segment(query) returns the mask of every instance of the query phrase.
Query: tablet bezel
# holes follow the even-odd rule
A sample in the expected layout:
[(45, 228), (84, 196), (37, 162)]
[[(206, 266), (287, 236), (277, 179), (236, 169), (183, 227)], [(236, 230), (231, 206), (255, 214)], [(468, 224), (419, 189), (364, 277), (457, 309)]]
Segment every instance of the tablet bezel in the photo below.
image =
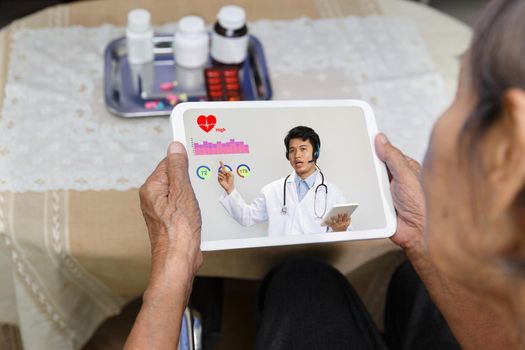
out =
[[(382, 204), (385, 209), (385, 226), (379, 229), (313, 234), (252, 237), (244, 239), (232, 239), (208, 241), (201, 241), (201, 250), (206, 251), (275, 246), (317, 243), (386, 238), (392, 236), (395, 232), (397, 225), (396, 217), (389, 188), (389, 183), (386, 168), (374, 152), (373, 160), (378, 182)], [(175, 141), (179, 141), (185, 146), (187, 142), (183, 117), (186, 111), (196, 109), (219, 110), (241, 108), (255, 108), (259, 109), (270, 108), (293, 108), (316, 107), (357, 107), (362, 109), (364, 114), (371, 148), (375, 151), (374, 140), (378, 132), (377, 126), (372, 109), (369, 104), (361, 100), (282, 100), (278, 101), (251, 101), (229, 102), (188, 102), (178, 104), (171, 113), (170, 120)]]

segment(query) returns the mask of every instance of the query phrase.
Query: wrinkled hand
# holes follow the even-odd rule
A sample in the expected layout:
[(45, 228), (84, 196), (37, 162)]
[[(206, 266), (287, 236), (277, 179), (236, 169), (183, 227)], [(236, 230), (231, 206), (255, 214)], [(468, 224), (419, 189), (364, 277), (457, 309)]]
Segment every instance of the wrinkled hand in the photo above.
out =
[(381, 133), (376, 136), (375, 142), (376, 152), (378, 156), (386, 165), (391, 176), (390, 183), (390, 188), (397, 217), (397, 229), (395, 233), (391, 238), (394, 243), (405, 249), (407, 249), (424, 244), (423, 232), (425, 217), (425, 206), (424, 197), (420, 180), (421, 167), (419, 163), (411, 158), (405, 155), (390, 143), (384, 134)]
[(169, 146), (167, 157), (162, 160), (140, 189), (140, 197), (141, 207), (148, 229), (151, 244), (152, 262), (152, 276), (149, 284), (160, 278), (165, 284), (170, 276), (187, 279), (190, 283), (203, 261), (200, 245), (201, 241), (201, 216), (199, 207), (189, 180), (188, 171), (188, 162), (186, 150), (181, 143), (175, 142)]
[(348, 228), (351, 222), (351, 218), (345, 213), (341, 214), (336, 215), (338, 216), (333, 216), (327, 220), (327, 225), (333, 230), (331, 231), (337, 232), (346, 231)]

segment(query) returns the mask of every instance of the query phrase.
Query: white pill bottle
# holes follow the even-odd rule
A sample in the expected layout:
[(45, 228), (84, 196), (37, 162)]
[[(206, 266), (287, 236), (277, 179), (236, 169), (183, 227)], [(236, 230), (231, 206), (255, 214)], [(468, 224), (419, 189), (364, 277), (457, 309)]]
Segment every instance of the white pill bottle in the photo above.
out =
[(128, 13), (128, 23), (126, 33), (128, 56), (128, 60), (130, 64), (142, 64), (152, 62), (154, 58), (154, 53), (153, 49), (154, 45), (153, 40), (153, 30), (150, 21), (151, 17), (149, 11), (142, 9), (134, 9)]
[(194, 68), (202, 67), (208, 62), (209, 56), (209, 36), (203, 19), (198, 16), (185, 16), (179, 21), (173, 44), (175, 59), (178, 66), (191, 69)]
[(249, 37), (248, 29), (246, 25), (246, 14), (242, 7), (234, 5), (228, 5), (221, 8), (217, 16), (217, 21), (211, 33), (211, 56), (215, 63), (227, 65), (240, 65), (246, 58), (248, 49)]

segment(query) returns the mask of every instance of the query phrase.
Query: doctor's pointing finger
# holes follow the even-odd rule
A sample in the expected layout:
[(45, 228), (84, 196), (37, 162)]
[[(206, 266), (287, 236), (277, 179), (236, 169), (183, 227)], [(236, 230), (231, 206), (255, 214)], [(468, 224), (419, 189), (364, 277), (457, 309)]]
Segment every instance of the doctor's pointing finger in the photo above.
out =
[(229, 194), (234, 190), (234, 178), (232, 173), (228, 171), (227, 170), (222, 161), (220, 161), (220, 170), (218, 176), (218, 181), (222, 188)]

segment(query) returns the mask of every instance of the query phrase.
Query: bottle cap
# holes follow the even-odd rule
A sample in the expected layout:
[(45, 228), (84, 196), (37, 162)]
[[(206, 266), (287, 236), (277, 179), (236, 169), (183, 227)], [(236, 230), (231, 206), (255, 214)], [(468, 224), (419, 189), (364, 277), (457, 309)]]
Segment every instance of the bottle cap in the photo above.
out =
[(201, 17), (197, 16), (185, 16), (179, 21), (178, 26), (178, 31), (185, 34), (189, 34), (200, 33), (205, 32), (206, 29), (204, 20)]
[(228, 5), (222, 7), (219, 11), (217, 18), (220, 25), (226, 29), (235, 30), (241, 28), (245, 25), (246, 15), (244, 10), (242, 7), (234, 5)]
[(144, 32), (150, 30), (150, 18), (151, 18), (150, 14), (147, 10), (141, 9), (134, 9), (128, 13), (128, 31), (139, 33)]

